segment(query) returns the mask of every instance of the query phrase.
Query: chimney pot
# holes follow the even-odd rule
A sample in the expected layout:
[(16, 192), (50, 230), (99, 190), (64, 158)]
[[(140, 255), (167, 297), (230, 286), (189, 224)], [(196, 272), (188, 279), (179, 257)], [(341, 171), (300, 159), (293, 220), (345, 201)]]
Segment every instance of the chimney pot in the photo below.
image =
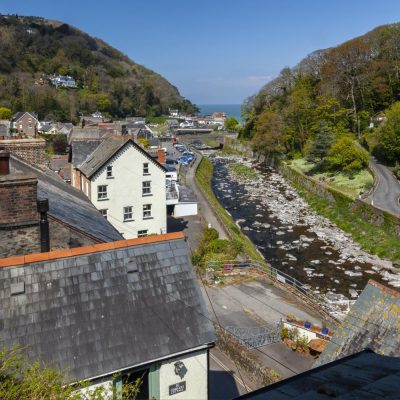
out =
[(1, 152), (0, 150), (0, 175), (8, 175), (10, 172), (9, 161), (10, 157), (10, 153), (6, 151), (2, 150)]

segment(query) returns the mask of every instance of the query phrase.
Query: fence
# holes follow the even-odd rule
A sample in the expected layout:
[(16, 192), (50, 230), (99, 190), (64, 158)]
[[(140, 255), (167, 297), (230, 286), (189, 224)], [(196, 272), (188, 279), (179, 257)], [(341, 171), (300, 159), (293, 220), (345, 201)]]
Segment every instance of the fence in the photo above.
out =
[(227, 273), (236, 269), (243, 270), (252, 270), (289, 290), (314, 308), (315, 308), (335, 324), (346, 315), (350, 307), (350, 301), (330, 301), (326, 298), (313, 292), (308, 285), (306, 285), (289, 275), (271, 266), (266, 267), (257, 262), (252, 260), (246, 261), (231, 260), (219, 261), (214, 261), (212, 260), (208, 262), (207, 267)]

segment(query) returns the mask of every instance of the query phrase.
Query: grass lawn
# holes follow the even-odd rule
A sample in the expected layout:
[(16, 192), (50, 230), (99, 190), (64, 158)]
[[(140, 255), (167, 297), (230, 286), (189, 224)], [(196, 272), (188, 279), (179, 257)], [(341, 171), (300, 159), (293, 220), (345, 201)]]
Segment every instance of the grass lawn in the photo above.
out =
[(291, 166), (297, 170), (317, 180), (321, 179), (326, 184), (355, 198), (360, 194), (369, 190), (373, 184), (373, 177), (367, 168), (363, 170), (351, 178), (347, 175), (340, 172), (333, 173), (329, 172), (318, 173), (312, 174), (311, 172), (316, 164), (312, 162), (309, 162), (302, 158), (300, 159), (292, 160)]

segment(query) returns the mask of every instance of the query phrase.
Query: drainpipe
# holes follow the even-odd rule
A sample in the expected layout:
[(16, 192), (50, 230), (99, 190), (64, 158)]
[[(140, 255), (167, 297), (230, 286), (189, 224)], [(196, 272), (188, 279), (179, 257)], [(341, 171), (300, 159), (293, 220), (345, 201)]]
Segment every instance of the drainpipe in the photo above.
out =
[(42, 199), (37, 201), (37, 205), (38, 211), (40, 214), (40, 238), (41, 252), (49, 252), (50, 250), (49, 224), (47, 217), (47, 212), (49, 209), (49, 204), (48, 199)]

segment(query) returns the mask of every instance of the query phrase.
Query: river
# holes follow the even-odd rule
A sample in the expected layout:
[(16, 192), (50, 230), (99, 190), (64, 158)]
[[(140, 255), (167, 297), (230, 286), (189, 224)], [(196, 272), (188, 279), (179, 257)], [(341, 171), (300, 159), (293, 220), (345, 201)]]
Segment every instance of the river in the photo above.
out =
[[(211, 156), (214, 167), (214, 174), (212, 184), (214, 192), (223, 207), (229, 212), (245, 234), (249, 237), (270, 264), (306, 284), (317, 293), (337, 293), (349, 298), (356, 298), (370, 278), (387, 285), (400, 286), (400, 271), (394, 269), (389, 262), (367, 254), (353, 241), (350, 235), (342, 231), (329, 221), (313, 212), (305, 202), (289, 184), (275, 170), (265, 167), (250, 160), (237, 157), (229, 157)], [(232, 162), (240, 162), (252, 167), (257, 172), (258, 180), (243, 180), (235, 176), (227, 165)]]

